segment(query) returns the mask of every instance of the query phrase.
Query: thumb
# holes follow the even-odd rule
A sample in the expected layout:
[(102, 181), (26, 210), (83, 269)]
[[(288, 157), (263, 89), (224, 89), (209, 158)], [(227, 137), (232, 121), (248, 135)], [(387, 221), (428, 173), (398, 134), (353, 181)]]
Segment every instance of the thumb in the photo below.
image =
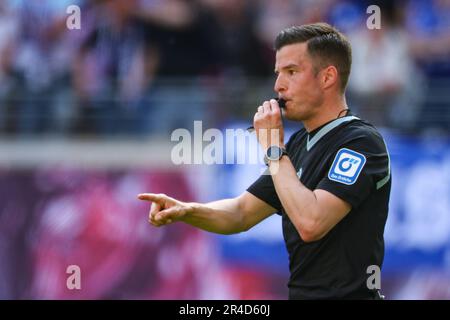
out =
[(157, 221), (165, 221), (169, 219), (172, 220), (177, 220), (177, 218), (183, 215), (185, 211), (185, 208), (179, 206), (175, 206), (161, 211), (156, 214), (155, 219)]

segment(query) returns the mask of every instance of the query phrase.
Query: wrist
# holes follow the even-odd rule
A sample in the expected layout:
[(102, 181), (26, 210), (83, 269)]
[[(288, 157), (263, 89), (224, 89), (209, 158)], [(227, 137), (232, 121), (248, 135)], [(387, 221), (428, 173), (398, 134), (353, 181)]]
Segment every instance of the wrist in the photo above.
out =
[(271, 162), (278, 161), (283, 157), (287, 155), (287, 151), (283, 144), (283, 146), (276, 145), (272, 145), (267, 148), (264, 158), (265, 165), (269, 165)]
[(186, 208), (184, 216), (185, 217), (187, 218), (193, 215), (200, 210), (201, 204), (199, 203), (194, 202), (190, 202), (185, 204), (186, 206)]
[(275, 146), (277, 146), (284, 149), (286, 148), (284, 143), (280, 142), (277, 143), (267, 144), (262, 145), (262, 150), (263, 148), (264, 153), (267, 153), (267, 151), (270, 147)]

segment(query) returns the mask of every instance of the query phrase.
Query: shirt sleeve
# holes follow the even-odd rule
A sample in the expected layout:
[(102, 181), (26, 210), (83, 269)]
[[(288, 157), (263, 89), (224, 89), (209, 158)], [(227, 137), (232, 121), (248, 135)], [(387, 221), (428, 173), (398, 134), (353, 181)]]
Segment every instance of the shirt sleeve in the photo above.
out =
[(316, 189), (321, 189), (329, 192), (347, 202), (354, 208), (358, 207), (370, 194), (383, 187), (390, 178), (389, 158), (386, 146), (383, 139), (377, 136), (373, 137), (366, 136), (352, 141), (342, 146), (331, 159), (332, 161), (325, 175), (319, 183)]
[(268, 204), (279, 211), (282, 211), (282, 206), (275, 189), (272, 178), (269, 172), (267, 171), (257, 179), (247, 190), (247, 191)]

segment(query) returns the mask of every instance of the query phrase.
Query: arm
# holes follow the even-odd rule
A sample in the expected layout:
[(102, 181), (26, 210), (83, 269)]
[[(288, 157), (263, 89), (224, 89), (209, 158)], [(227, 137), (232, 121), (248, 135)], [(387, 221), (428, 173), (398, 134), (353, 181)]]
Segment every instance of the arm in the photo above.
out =
[(185, 203), (169, 197), (163, 194), (141, 194), (137, 197), (141, 200), (153, 201), (149, 215), (149, 222), (155, 226), (160, 226), (169, 224), (175, 221), (181, 221), (204, 230), (215, 233), (224, 234), (231, 234), (246, 231), (275, 212), (276, 210), (258, 198), (247, 192), (236, 198), (217, 201), (205, 204), (195, 203)]
[[(325, 236), (351, 209), (351, 205), (329, 192), (324, 190), (316, 190), (312, 191), (305, 187), (300, 181), (297, 176), (296, 171), (289, 158), (285, 156), (278, 161), (270, 162), (269, 167), (276, 192), (286, 213), (300, 235), (305, 242), (310, 242), (318, 240)], [(267, 100), (263, 105), (259, 107), (254, 119), (254, 126), (257, 132), (258, 139), (264, 150), (273, 144), (284, 145), (283, 133), (279, 105), (274, 99), (269, 102)], [(269, 130), (271, 133), (261, 134), (265, 130)]]
[(312, 191), (305, 187), (297, 177), (295, 169), (287, 156), (285, 156), (278, 161), (270, 164), (270, 168), (275, 188), (283, 207), (302, 238), (306, 242), (316, 241), (324, 237), (351, 209), (351, 205), (329, 192), (324, 190), (316, 190)]

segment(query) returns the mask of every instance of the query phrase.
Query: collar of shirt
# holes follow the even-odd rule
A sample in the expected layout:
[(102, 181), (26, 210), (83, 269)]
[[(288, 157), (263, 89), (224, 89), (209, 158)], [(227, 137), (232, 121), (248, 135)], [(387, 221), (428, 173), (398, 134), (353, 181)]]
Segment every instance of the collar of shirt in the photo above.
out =
[(343, 123), (356, 119), (359, 119), (348, 112), (345, 116), (334, 119), (324, 124), (319, 127), (308, 133), (307, 140), (307, 145), (306, 147), (308, 152), (323, 136), (324, 136), (329, 132)]

